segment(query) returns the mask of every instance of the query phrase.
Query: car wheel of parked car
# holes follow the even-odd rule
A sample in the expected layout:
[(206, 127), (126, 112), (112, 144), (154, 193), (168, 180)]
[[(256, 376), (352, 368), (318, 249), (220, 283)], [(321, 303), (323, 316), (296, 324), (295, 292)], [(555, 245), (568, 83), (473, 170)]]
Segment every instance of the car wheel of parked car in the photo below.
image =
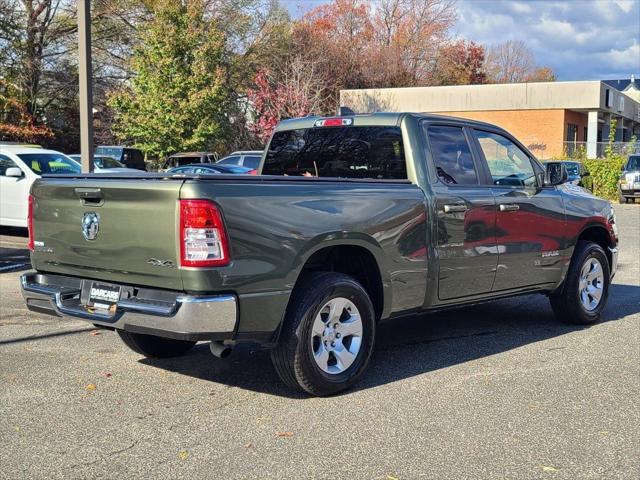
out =
[(630, 199), (626, 197), (619, 191), (619, 203), (621, 204), (628, 203)]
[(346, 389), (358, 380), (366, 369), (373, 349), (375, 333), (375, 315), (371, 300), (362, 286), (353, 278), (343, 274), (328, 272), (318, 272), (306, 275), (295, 288), (287, 310), (279, 344), (271, 353), (272, 361), (279, 376), (288, 386), (317, 396), (330, 395)]
[(195, 341), (188, 341), (165, 338), (152, 335), (134, 333), (118, 329), (117, 332), (125, 344), (132, 350), (147, 357), (164, 358), (179, 356), (190, 350), (196, 343)]
[(565, 322), (573, 324), (589, 324), (597, 322), (606, 303), (610, 279), (610, 272), (608, 260), (601, 246), (593, 242), (581, 241), (575, 248), (569, 269), (562, 288), (550, 296), (550, 302), (556, 317)]

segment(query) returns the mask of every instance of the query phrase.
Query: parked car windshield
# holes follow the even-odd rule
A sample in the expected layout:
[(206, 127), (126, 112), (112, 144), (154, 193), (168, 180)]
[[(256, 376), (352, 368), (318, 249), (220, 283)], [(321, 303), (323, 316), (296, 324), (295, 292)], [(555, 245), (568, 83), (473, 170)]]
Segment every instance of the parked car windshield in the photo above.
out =
[(579, 174), (579, 164), (575, 162), (564, 162), (565, 164), (568, 175), (574, 176), (578, 176)]
[(374, 127), (323, 127), (276, 132), (269, 145), (262, 173), (266, 175), (295, 175), (328, 177), (388, 179), (407, 179), (407, 173), (400, 127)]
[(62, 154), (58, 153), (27, 153), (23, 154), (18, 154), (18, 157), (35, 173), (39, 175), (46, 174), (69, 174), (81, 173), (81, 168), (79, 164)]
[(640, 155), (634, 155), (629, 157), (626, 168), (627, 171), (635, 171), (640, 170)]

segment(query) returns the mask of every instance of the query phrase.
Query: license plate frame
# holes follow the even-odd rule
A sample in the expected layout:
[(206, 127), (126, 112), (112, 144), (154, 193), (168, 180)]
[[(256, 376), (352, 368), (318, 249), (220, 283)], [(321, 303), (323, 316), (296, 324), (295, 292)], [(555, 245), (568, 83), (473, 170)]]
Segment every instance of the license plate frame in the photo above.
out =
[(107, 313), (111, 315), (115, 314), (122, 291), (122, 286), (96, 281), (92, 281), (89, 285), (89, 294), (87, 303), (87, 307), (91, 308), (103, 313)]

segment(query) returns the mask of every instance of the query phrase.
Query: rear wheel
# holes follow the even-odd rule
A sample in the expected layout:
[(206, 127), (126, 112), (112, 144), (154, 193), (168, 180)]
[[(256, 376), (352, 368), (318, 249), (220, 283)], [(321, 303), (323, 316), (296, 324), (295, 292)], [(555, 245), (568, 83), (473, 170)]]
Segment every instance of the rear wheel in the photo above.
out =
[(188, 341), (165, 338), (151, 335), (134, 333), (118, 329), (117, 333), (126, 345), (135, 352), (147, 357), (164, 358), (179, 356), (190, 350), (196, 343), (195, 341)]
[(604, 251), (599, 245), (593, 242), (581, 241), (575, 248), (572, 260), (563, 286), (560, 291), (550, 295), (550, 303), (557, 318), (567, 323), (576, 324), (590, 324), (598, 321), (607, 301), (608, 291), (610, 280), (610, 273), (608, 260)]
[(319, 396), (334, 394), (348, 388), (360, 378), (367, 367), (373, 348), (375, 332), (375, 316), (370, 298), (361, 285), (351, 277), (339, 273), (321, 272), (307, 275), (296, 288), (288, 308), (278, 346), (271, 352), (272, 361), (279, 376), (289, 387)]

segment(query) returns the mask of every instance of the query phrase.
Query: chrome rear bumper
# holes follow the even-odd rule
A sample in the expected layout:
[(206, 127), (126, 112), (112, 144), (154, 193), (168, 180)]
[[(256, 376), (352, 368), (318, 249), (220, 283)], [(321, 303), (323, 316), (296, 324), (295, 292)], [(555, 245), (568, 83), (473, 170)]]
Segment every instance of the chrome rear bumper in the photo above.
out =
[(115, 314), (111, 315), (86, 308), (81, 300), (83, 283), (89, 281), (80, 278), (29, 272), (21, 276), (21, 289), (28, 309), (53, 315), (77, 318), (99, 325), (140, 333), (145, 333), (170, 338), (197, 340), (219, 340), (232, 338), (236, 329), (238, 309), (236, 296), (230, 295), (192, 296), (170, 291), (149, 290), (127, 287), (128, 296), (118, 301)]

